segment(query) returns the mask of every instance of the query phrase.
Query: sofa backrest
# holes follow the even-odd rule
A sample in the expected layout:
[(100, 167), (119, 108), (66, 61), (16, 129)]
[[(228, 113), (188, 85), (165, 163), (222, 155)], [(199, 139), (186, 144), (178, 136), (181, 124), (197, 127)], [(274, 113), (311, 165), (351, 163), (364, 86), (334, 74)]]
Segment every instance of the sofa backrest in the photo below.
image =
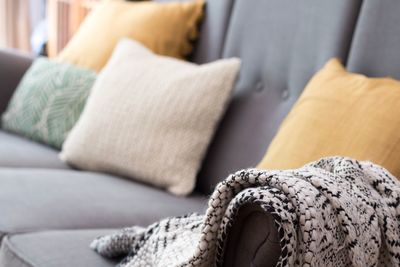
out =
[(374, 77), (387, 76), (391, 76), (400, 80), (400, 0), (383, 0), (379, 1), (373, 0), (364, 0), (361, 9), (348, 60), (348, 70)]
[(222, 51), (230, 17), (231, 10), (233, 5), (233, 0), (208, 0), (205, 9), (205, 16), (200, 26), (201, 35), (199, 39), (196, 44), (192, 58), (193, 61), (199, 64), (201, 64), (209, 62), (214, 61), (222, 57)]
[(327, 60), (332, 57), (338, 57), (346, 61), (361, 4), (360, 0), (339, 0), (331, 1), (309, 0), (236, 0), (233, 5), (228, 28), (222, 52), (223, 57), (240, 57), (242, 61), (242, 68), (233, 99), (209, 149), (202, 168), (198, 178), (197, 190), (207, 193), (211, 191), (215, 184), (231, 173), (239, 169), (255, 166), (264, 154), (279, 125), (294, 103), (313, 74), (324, 65)]

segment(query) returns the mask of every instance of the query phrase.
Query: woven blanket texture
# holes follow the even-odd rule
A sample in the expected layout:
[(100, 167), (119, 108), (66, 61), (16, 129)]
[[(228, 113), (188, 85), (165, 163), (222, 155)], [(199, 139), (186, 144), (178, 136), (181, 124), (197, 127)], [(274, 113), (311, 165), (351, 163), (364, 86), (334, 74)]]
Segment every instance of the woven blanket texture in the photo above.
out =
[(184, 216), (164, 219), (145, 228), (137, 227), (128, 228), (114, 234), (97, 238), (91, 245), (92, 249), (106, 257), (125, 257), (118, 266), (124, 267), (219, 266), (223, 266), (224, 249), (227, 237), (240, 207), (248, 203), (254, 203), (273, 216), (280, 237), (281, 253), (277, 266), (393, 266), (400, 267), (400, 182), (386, 170), (369, 162), (340, 157), (329, 157), (309, 164), (299, 169), (279, 171), (251, 169), (238, 171), (217, 185), (209, 200), (205, 215), (191, 214)]

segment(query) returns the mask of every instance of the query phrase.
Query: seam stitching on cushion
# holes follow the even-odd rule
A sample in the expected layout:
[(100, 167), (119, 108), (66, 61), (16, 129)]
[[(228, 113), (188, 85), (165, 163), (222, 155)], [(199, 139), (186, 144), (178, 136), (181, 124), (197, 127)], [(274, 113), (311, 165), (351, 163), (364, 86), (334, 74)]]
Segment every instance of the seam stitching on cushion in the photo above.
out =
[(27, 256), (23, 257), (23, 253), (17, 249), (16, 248), (12, 243), (10, 239), (11, 236), (10, 235), (6, 235), (3, 237), (2, 248), (3, 249), (7, 250), (5, 251), (11, 254), (17, 259), (21, 262), (27, 265), (27, 266), (34, 267), (34, 265), (31, 260), (30, 260), (26, 257)]
[(7, 233), (2, 231), (0, 231), (0, 246), (1, 248), (2, 241), (4, 237), (5, 237)]
[(223, 58), (224, 56), (225, 48), (228, 34), (231, 26), (232, 16), (236, 4), (236, 0), (232, 0), (230, 5), (226, 20), (225, 19), (225, 24), (226, 26), (223, 33), (223, 37), (222, 39), (221, 46), (219, 49), (219, 58)]
[(254, 252), (251, 260), (251, 265), (254, 266), (255, 266), (254, 263), (254, 261), (257, 256), (259, 252), (259, 251), (268, 240), (270, 234), (268, 232), (268, 234), (263, 240), (257, 247)]
[(357, 7), (356, 14), (354, 21), (351, 25), (351, 33), (349, 36), (349, 45), (348, 45), (344, 55), (343, 61), (343, 65), (346, 67), (351, 54), (352, 49), (353, 51), (354, 38), (357, 32), (357, 30), (359, 26), (359, 22), (363, 8), (364, 4), (364, 0), (360, 0), (360, 2)]

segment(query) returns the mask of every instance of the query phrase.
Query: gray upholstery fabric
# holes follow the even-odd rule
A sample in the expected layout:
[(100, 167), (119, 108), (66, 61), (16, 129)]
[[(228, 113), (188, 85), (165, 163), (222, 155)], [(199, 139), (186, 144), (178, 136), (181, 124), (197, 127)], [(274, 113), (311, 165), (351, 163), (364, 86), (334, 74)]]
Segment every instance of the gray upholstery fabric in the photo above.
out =
[(391, 76), (400, 80), (400, 69), (399, 65), (400, 59), (400, 55), (399, 51), (400, 47), (400, 1), (396, 0), (364, 0), (362, 6), (350, 53), (347, 67), (351, 71), (356, 72), (375, 77), (384, 76)]
[[(359, 18), (348, 62), (348, 69), (374, 76), (391, 75), (400, 79), (398, 48), (400, 44), (399, 23), (400, 3), (396, 0), (363, 0), (338, 0), (334, 1), (300, 0), (242, 0), (208, 0), (206, 18), (201, 27), (202, 33), (192, 60), (198, 63), (211, 61), (221, 57), (240, 56), (244, 62), (233, 100), (210, 148), (203, 168), (199, 176), (198, 189), (204, 192), (210, 192), (216, 183), (237, 169), (253, 166), (261, 159), (280, 123), (300, 94), (310, 77), (331, 57), (336, 56), (346, 61), (355, 25)], [(186, 199), (174, 197), (167, 193), (144, 185), (108, 175), (64, 170), (0, 169), (0, 237), (5, 234), (53, 229), (97, 228), (130, 226), (135, 224), (146, 225), (161, 218), (193, 211), (204, 211), (206, 201), (203, 196), (195, 195)], [(115, 262), (107, 262), (87, 248), (93, 237), (106, 233), (101, 230), (60, 231), (10, 235), (4, 238), (0, 252), (0, 266), (113, 266)], [(226, 266), (263, 266), (273, 265), (279, 255), (279, 250), (271, 216), (260, 211), (255, 207), (246, 207), (239, 212), (239, 219), (232, 228), (227, 247)], [(56, 152), (18, 137), (0, 132), (0, 166), (66, 168), (58, 161)], [(30, 60), (0, 51), (0, 110), (3, 111), (20, 78), (30, 64)]]
[[(222, 57), (222, 50), (228, 25), (231, 10), (234, 0), (206, 0), (205, 15), (199, 27), (200, 31), (199, 39), (195, 42), (195, 48), (191, 60), (199, 64), (201, 64), (217, 60)], [(177, 1), (175, 0), (154, 0), (160, 2)], [(181, 1), (192, 1), (190, 0), (178, 0)]]
[(0, 167), (45, 168), (66, 169), (69, 167), (59, 159), (58, 156), (59, 151), (53, 149), (44, 145), (37, 143), (10, 133), (5, 132), (0, 130)]
[(357, 0), (350, 1), (346, 0), (329, 1), (309, 0), (292, 1), (288, 0), (254, 0), (250, 2), (246, 0), (236, 0), (233, 7), (232, 14), (223, 52), (224, 57), (239, 56), (242, 60), (242, 67), (234, 98), (210, 148), (199, 178), (198, 187), (201, 191), (209, 192), (219, 180), (223, 178), (229, 173), (242, 168), (253, 166), (261, 160), (280, 123), (300, 94), (308, 81), (316, 71), (322, 67), (329, 58), (334, 57), (346, 59), (361, 2)]
[[(115, 266), (119, 259), (113, 260), (106, 260), (92, 251), (89, 247), (90, 242), (96, 237), (114, 232), (117, 230), (100, 229), (90, 230), (72, 230), (50, 231), (12, 235), (4, 237), (0, 251), (0, 266), (17, 267), (65, 267), (69, 266), (80, 267), (94, 266), (99, 267)], [(238, 215), (239, 221), (233, 226), (231, 235), (227, 247), (226, 261), (223, 266), (236, 267), (245, 267), (249, 266), (249, 262), (254, 266), (274, 266), (280, 254), (280, 247), (272, 217), (254, 206), (243, 206), (240, 210)], [(264, 229), (263, 235), (260, 235), (257, 229)]]
[(218, 59), (222, 57), (222, 51), (230, 16), (231, 9), (234, 1), (232, 0), (208, 0), (206, 5), (205, 12), (205, 16), (203, 21), (200, 27), (200, 38), (196, 44), (193, 56), (193, 61), (200, 64), (210, 62)]
[(118, 263), (118, 259), (114, 260), (108, 260), (100, 256), (89, 248), (89, 244), (95, 237), (111, 233), (114, 231), (102, 229), (98, 230), (78, 230), (52, 231), (15, 235), (11, 235), (4, 238), (0, 251), (0, 266), (15, 267), (88, 267), (109, 267), (114, 266)]
[(180, 198), (163, 191), (144, 185), (120, 178), (102, 174), (68, 170), (16, 169), (0, 169), (0, 236), (9, 233), (17, 233), (47, 229), (112, 228), (117, 228), (135, 225), (146, 225), (165, 217), (184, 214), (190, 212), (203, 212), (206, 205), (206, 198), (198, 195), (185, 198)]
[(281, 251), (277, 229), (276, 229), (272, 215), (267, 213), (257, 205), (253, 204), (249, 204), (242, 206), (238, 212), (237, 219), (229, 232), (226, 247), (226, 252), (224, 256), (224, 266), (229, 267), (242, 267), (246, 266), (261, 267), (274, 267), (279, 259)]
[(12, 51), (0, 50), (0, 114), (2, 114), (6, 108), (11, 97), (21, 78), (25, 72), (31, 64), (32, 58), (20, 55)]
[[(71, 230), (49, 231), (11, 235), (4, 237), (0, 251), (0, 266), (17, 267), (65, 267), (69, 266), (80, 267), (92, 266), (101, 267), (115, 266), (119, 259), (113, 260), (107, 260), (94, 253), (89, 247), (90, 242), (96, 237), (114, 232), (117, 230), (99, 229), (93, 230)], [(229, 236), (226, 251), (224, 266), (231, 267), (246, 267), (250, 265), (256, 267), (275, 266), (280, 254), (280, 247), (276, 229), (273, 223), (273, 218), (258, 207), (252, 204), (243, 207), (239, 210), (238, 221), (234, 224)], [(260, 234), (260, 229), (263, 229), (262, 234)]]

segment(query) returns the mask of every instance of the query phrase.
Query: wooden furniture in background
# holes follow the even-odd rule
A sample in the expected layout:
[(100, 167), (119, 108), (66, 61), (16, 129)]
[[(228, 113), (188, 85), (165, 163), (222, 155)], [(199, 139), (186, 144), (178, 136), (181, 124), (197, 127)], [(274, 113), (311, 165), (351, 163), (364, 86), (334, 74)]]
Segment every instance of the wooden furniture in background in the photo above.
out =
[(49, 57), (54, 57), (61, 51), (79, 27), (79, 26), (85, 17), (101, 0), (48, 0), (48, 27), (49, 31), (48, 52)]

